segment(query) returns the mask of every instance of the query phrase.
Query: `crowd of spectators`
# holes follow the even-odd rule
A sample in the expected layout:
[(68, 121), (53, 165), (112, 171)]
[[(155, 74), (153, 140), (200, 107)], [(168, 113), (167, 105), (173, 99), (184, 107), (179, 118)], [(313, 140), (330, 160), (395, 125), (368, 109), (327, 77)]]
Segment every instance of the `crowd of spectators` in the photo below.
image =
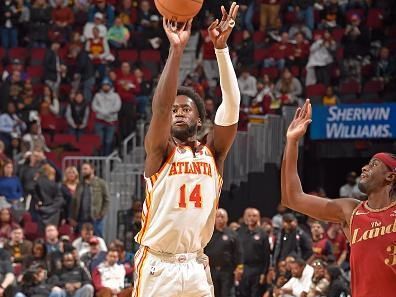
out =
[[(133, 255), (138, 247), (131, 238), (140, 229), (141, 203), (124, 212), (126, 238), (106, 243), (103, 239), (103, 218), (107, 214), (109, 198), (106, 182), (95, 176), (95, 168), (89, 163), (60, 172), (60, 160), (70, 154), (90, 155), (94, 154), (109, 155), (119, 142), (136, 129), (137, 120), (148, 120), (150, 98), (168, 52), (168, 41), (161, 27), (161, 18), (151, 0), (5, 0), (0, 2), (0, 217), (0, 296), (47, 296), (56, 297), (125, 296), (130, 295), (133, 276)], [(304, 97), (310, 97), (314, 104), (332, 105), (341, 103), (384, 102), (394, 100), (396, 93), (396, 46), (395, 1), (380, 0), (241, 0), (239, 16), (229, 44), (242, 96), (240, 130), (254, 117), (279, 112), (284, 105), (298, 105)], [(217, 296), (344, 296), (348, 295), (348, 247), (340, 226), (311, 220), (281, 208), (273, 218), (261, 218), (257, 209), (248, 208), (240, 221), (227, 224), (227, 212), (218, 211), (214, 236), (206, 251), (211, 259), (211, 267)], [(183, 85), (191, 87), (204, 98), (207, 115), (201, 134), (210, 129), (221, 95), (216, 58), (206, 28), (214, 19), (220, 17), (220, 5), (228, 6), (230, 1), (204, 1), (204, 7), (196, 18), (181, 68), (180, 81)], [(356, 174), (350, 173), (346, 184), (340, 190), (340, 196), (360, 197), (356, 184)]]

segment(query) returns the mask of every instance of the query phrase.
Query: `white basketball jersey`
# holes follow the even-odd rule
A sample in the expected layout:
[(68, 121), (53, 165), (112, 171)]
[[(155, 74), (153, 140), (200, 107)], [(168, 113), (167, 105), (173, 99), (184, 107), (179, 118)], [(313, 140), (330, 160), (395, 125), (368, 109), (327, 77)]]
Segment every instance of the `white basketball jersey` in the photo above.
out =
[(216, 167), (215, 161), (210, 151), (206, 146), (202, 146), (194, 155), (190, 147), (182, 146), (176, 146), (158, 173), (146, 179), (146, 199), (143, 206), (142, 219), (142, 228), (135, 238), (138, 243), (159, 252), (175, 254), (196, 252), (203, 249), (209, 241), (213, 233), (216, 212), (222, 184), (222, 179)]

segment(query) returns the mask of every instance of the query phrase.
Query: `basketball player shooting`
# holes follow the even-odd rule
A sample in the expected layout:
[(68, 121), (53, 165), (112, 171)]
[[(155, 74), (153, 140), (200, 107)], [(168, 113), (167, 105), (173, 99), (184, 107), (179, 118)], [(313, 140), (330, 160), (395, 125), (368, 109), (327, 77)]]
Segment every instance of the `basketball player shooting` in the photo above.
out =
[(224, 161), (236, 135), (239, 115), (240, 97), (236, 75), (232, 65), (227, 45), (227, 41), (234, 25), (239, 6), (233, 3), (228, 14), (222, 6), (222, 19), (212, 23), (208, 30), (215, 49), (219, 70), (223, 100), (216, 113), (213, 131), (208, 135), (206, 143), (200, 143), (197, 139), (197, 133), (205, 117), (205, 111), (202, 98), (191, 89), (178, 87), (179, 68), (184, 48), (189, 40), (192, 20), (183, 25), (179, 30), (174, 25), (164, 19), (163, 26), (170, 43), (169, 55), (154, 95), (152, 105), (152, 119), (145, 140), (146, 159), (145, 163), (146, 197), (143, 209), (142, 228), (135, 238), (141, 246), (135, 257), (135, 267), (137, 275), (135, 282), (133, 297), (184, 296), (198, 297), (213, 296), (209, 272), (203, 251), (213, 234), (216, 210), (222, 184), (222, 174)]
[(363, 202), (351, 198), (337, 199), (327, 199), (303, 193), (301, 183), (297, 172), (298, 142), (305, 134), (308, 126), (311, 122), (311, 105), (308, 99), (304, 106), (298, 109), (292, 122), (287, 130), (287, 142), (283, 158), (281, 176), (282, 202), (285, 206), (314, 218), (342, 224), (345, 234), (349, 241), (351, 249), (350, 263), (351, 267), (351, 288), (353, 297), (370, 297), (395, 296), (396, 292), (396, 156), (388, 153), (379, 153), (373, 156), (369, 163), (363, 167), (359, 184), (359, 189), (368, 196), (368, 200)]

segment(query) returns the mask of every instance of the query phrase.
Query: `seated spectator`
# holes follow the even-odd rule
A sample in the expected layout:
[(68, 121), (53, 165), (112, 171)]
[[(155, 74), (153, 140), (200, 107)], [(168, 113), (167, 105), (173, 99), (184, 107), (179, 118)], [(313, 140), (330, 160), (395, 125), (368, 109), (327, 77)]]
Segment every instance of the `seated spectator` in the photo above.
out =
[(152, 15), (150, 18), (150, 23), (148, 27), (143, 31), (140, 43), (138, 46), (143, 49), (149, 49), (160, 50), (161, 52), (161, 56), (164, 57), (163, 53), (167, 47), (167, 42), (168, 42), (164, 34), (165, 33), (160, 30), (161, 25), (160, 21), (160, 17), (157, 15)]
[(91, 246), (90, 245), (90, 240), (93, 238), (99, 242), (99, 250), (102, 251), (107, 251), (107, 247), (105, 242), (102, 238), (98, 237), (94, 237), (94, 228), (92, 224), (90, 223), (84, 223), (81, 228), (80, 235), (80, 237), (73, 241), (73, 245), (76, 249), (80, 257), (86, 253), (90, 251)]
[(60, 110), (60, 106), (58, 98), (56, 95), (49, 86), (45, 85), (43, 89), (43, 95), (41, 100), (40, 109), (40, 114), (42, 115), (46, 115), (53, 114), (51, 115), (56, 116), (59, 114)]
[(62, 42), (67, 42), (71, 33), (71, 28), (74, 22), (74, 14), (72, 10), (68, 7), (64, 0), (55, 0), (55, 5), (51, 12), (52, 19), (52, 23), (55, 25), (54, 30), (60, 35), (54, 36), (53, 40), (57, 40)]
[(240, 89), (241, 95), (241, 103), (245, 106), (249, 106), (252, 99), (257, 93), (257, 82), (256, 78), (252, 75), (250, 73), (247, 69), (244, 69), (238, 79), (238, 85)]
[(309, 291), (307, 295), (307, 297), (319, 297), (326, 296), (327, 291), (329, 286), (329, 281), (326, 277), (326, 263), (321, 260), (315, 260), (312, 264), (314, 271), (312, 279), (312, 283)]
[(75, 96), (73, 97), (71, 102), (67, 106), (65, 115), (69, 128), (69, 133), (75, 134), (78, 139), (83, 133), (87, 126), (89, 118), (89, 105), (81, 92), (77, 92)]
[(396, 62), (395, 58), (390, 56), (390, 52), (389, 48), (383, 46), (380, 50), (378, 60), (376, 65), (376, 69), (375, 73), (376, 77), (380, 79), (386, 84), (395, 79), (396, 75)]
[(98, 12), (94, 14), (94, 18), (92, 22), (87, 22), (84, 27), (83, 32), (83, 40), (88, 40), (93, 38), (93, 27), (97, 27), (99, 31), (99, 37), (104, 38), (106, 38), (107, 34), (107, 29), (105, 25), (104, 24), (104, 17), (102, 13)]
[(326, 29), (324, 30), (335, 28), (344, 25), (343, 22), (343, 15), (342, 10), (338, 2), (340, 2), (337, 0), (336, 0), (325, 1), (323, 9), (320, 13), (321, 23), (318, 25), (319, 29)]
[(6, 297), (13, 297), (15, 293), (14, 291), (15, 289), (14, 284), (15, 280), (15, 276), (13, 272), (12, 264), (11, 260), (11, 256), (8, 251), (7, 252), (4, 248), (0, 248), (0, 295)]
[(16, 107), (15, 103), (11, 101), (7, 105), (7, 111), (0, 115), (0, 138), (8, 147), (11, 143), (11, 134), (17, 135), (21, 137), (23, 132), (26, 130), (26, 124), (19, 117), (16, 112)]
[(22, 279), (20, 288), (15, 296), (16, 297), (62, 297), (62, 290), (58, 287), (53, 284), (54, 279), (48, 279), (47, 276), (48, 271), (44, 265), (37, 264), (24, 271)]
[(74, 166), (69, 166), (64, 170), (62, 186), (61, 187), (62, 194), (64, 201), (64, 205), (63, 209), (61, 213), (61, 221), (66, 221), (70, 216), (70, 210), (72, 198), (76, 190), (77, 186), (79, 182), (79, 174), (77, 168)]
[(305, 39), (303, 34), (298, 32), (295, 36), (295, 43), (292, 47), (292, 51), (291, 51), (286, 63), (287, 67), (293, 66), (297, 66), (299, 70), (300, 73), (305, 66), (306, 66), (309, 54), (309, 42)]
[(296, 105), (298, 102), (298, 100), (302, 94), (302, 88), (301, 84), (297, 78), (293, 76), (289, 69), (285, 68), (281, 76), (281, 77), (278, 81), (275, 86), (275, 93), (276, 97), (280, 100), (282, 104), (287, 105)]
[(145, 79), (142, 70), (139, 68), (135, 68), (134, 73), (137, 83), (140, 87), (140, 91), (136, 94), (136, 99), (138, 103), (138, 107), (137, 110), (140, 115), (144, 118), (146, 117), (146, 108), (149, 101), (149, 99), (152, 93), (153, 84), (152, 80)]
[[(266, 74), (263, 76), (263, 80), (259, 81), (257, 84), (258, 93), (254, 99), (258, 103), (262, 106), (263, 112), (265, 114), (269, 112), (271, 110), (276, 110), (280, 108), (280, 100), (276, 100), (274, 93), (274, 84), (271, 80), (269, 76)], [(276, 102), (279, 102), (279, 104), (276, 104)]]
[(122, 140), (129, 135), (135, 130), (136, 124), (136, 109), (137, 101), (135, 96), (140, 92), (140, 85), (137, 80), (135, 76), (131, 71), (131, 65), (127, 62), (123, 62), (121, 65), (121, 71), (115, 73), (114, 81), (115, 85), (115, 90), (120, 97), (121, 101), (122, 101), (121, 108), (119, 112), (119, 127)]
[(16, 70), (9, 75), (7, 77), (5, 81), (2, 85), (1, 87), (2, 93), (1, 110), (5, 112), (7, 104), (10, 100), (15, 102), (19, 100), (23, 92), (24, 86), (24, 82), (22, 78), (22, 74), (20, 71)]
[(336, 43), (328, 31), (324, 31), (323, 37), (319, 34), (315, 36), (315, 40), (310, 48), (310, 52), (307, 66), (306, 67), (307, 71), (306, 80), (306, 86), (321, 83), (328, 85), (330, 84), (330, 65), (334, 62), (333, 56), (335, 53), (336, 47)]
[(53, 225), (58, 226), (60, 221), (60, 214), (64, 201), (59, 187), (55, 180), (56, 172), (54, 168), (48, 164), (44, 164), (39, 171), (39, 174), (36, 178), (36, 185), (34, 194), (33, 198), (38, 216), (38, 222), (41, 229), (44, 229), (44, 226)]
[(106, 256), (107, 252), (101, 249), (101, 245), (104, 244), (103, 239), (94, 236), (89, 239), (89, 250), (81, 255), (81, 261), (88, 270), (92, 273), (94, 269), (106, 259)]
[(246, 30), (244, 30), (242, 34), (243, 39), (241, 43), (236, 45), (236, 50), (238, 58), (238, 66), (250, 67), (254, 65), (254, 43), (250, 32)]
[(97, 94), (94, 97), (92, 104), (92, 109), (95, 113), (96, 118), (95, 121), (95, 129), (96, 133), (100, 136), (102, 143), (102, 150), (101, 148), (102, 155), (107, 156), (112, 152), (114, 135), (116, 131), (117, 124), (118, 118), (118, 113), (121, 108), (121, 100), (118, 94), (113, 90), (111, 81), (107, 78), (102, 81), (101, 88)]
[(287, 32), (283, 32), (281, 35), (281, 39), (280, 41), (273, 44), (271, 46), (269, 50), (269, 57), (265, 59), (264, 60), (263, 66), (266, 67), (271, 67), (276, 66), (280, 71), (284, 68), (286, 61), (287, 58), (291, 56), (293, 52), (293, 48), (292, 45), (289, 40), (289, 36)]
[(330, 297), (347, 296), (350, 294), (349, 290), (348, 285), (342, 275), (342, 273), (340, 269), (337, 265), (332, 265), (327, 267), (327, 279), (329, 280), (330, 284), (327, 292), (327, 296)]
[(326, 236), (329, 240), (332, 246), (333, 253), (336, 261), (339, 266), (343, 264), (347, 257), (347, 240), (343, 232), (340, 224), (330, 223), (326, 233)]
[(29, 268), (33, 266), (39, 265), (48, 268), (47, 255), (46, 245), (43, 239), (37, 239), (33, 242), (31, 251), (24, 259), (22, 265), (23, 270), (27, 270)]
[(32, 244), (29, 240), (25, 240), (24, 237), (23, 229), (19, 226), (15, 226), (11, 232), (10, 240), (5, 244), (4, 248), (10, 253), (11, 257), (13, 263), (22, 263), (27, 257), (31, 255), (32, 251)]
[(288, 32), (289, 38), (290, 40), (296, 39), (297, 34), (301, 33), (302, 34), (303, 34), (304, 39), (311, 40), (312, 40), (312, 30), (308, 27), (305, 25), (303, 21), (297, 21), (291, 26)]
[(17, 26), (20, 15), (20, 11), (18, 11), (16, 5), (15, 1), (8, 0), (0, 1), (0, 17), (1, 21), (0, 23), (1, 39), (1, 43), (2, 47), (7, 49), (17, 47), (18, 43), (18, 30)]
[(110, 249), (107, 254), (105, 261), (95, 268), (92, 274), (92, 278), (95, 289), (97, 291), (96, 296), (99, 297), (114, 297), (112, 296), (125, 297), (130, 296), (132, 293), (133, 287), (125, 288), (124, 280), (126, 273), (124, 265), (116, 263), (119, 261), (118, 255), (118, 251), (115, 249)]
[(105, 65), (109, 62), (114, 61), (114, 56), (111, 54), (107, 40), (104, 38), (100, 37), (99, 32), (99, 28), (95, 27), (92, 29), (93, 37), (86, 42), (86, 46), (85, 48), (88, 53), (89, 57), (99, 73), (102, 78), (105, 74)]
[(40, 102), (36, 97), (34, 93), (33, 86), (31, 80), (27, 79), (24, 83), (23, 91), (19, 98), (16, 100), (17, 108), (17, 113), (20, 117), (22, 121), (26, 123), (30, 123), (39, 119), (38, 113)]
[(23, 81), (28, 78), (26, 77), (28, 76), (26, 72), (24, 70), (24, 66), (21, 60), (17, 58), (13, 58), (15, 59), (12, 59), (11, 64), (9, 69), (3, 69), (3, 72), (1, 76), (1, 80), (0, 81), (4, 81), (5, 82), (10, 80), (13, 72), (19, 72), (20, 76), (19, 76), (22, 81)]
[(135, 12), (134, 12), (136, 8), (132, 6), (134, 5), (133, 4), (131, 0), (122, 0), (120, 4), (118, 5), (116, 9), (118, 17), (119, 17), (124, 25), (131, 31), (134, 29), (134, 23), (133, 16)]
[(124, 265), (126, 273), (126, 278), (127, 276), (131, 282), (133, 279), (133, 274), (134, 270), (133, 265), (134, 257), (133, 253), (128, 252), (125, 250), (125, 246), (123, 242), (117, 239), (111, 242), (109, 246), (110, 246), (110, 249), (114, 249), (117, 250), (118, 254), (118, 264), (120, 264)]
[(106, 27), (108, 28), (112, 26), (114, 21), (115, 15), (115, 10), (113, 6), (108, 3), (107, 4), (107, 0), (96, 0), (91, 6), (88, 12), (88, 21), (91, 22), (95, 19), (94, 18), (95, 14), (98, 12), (102, 13), (106, 22)]
[(55, 284), (62, 289), (63, 293), (67, 296), (74, 297), (93, 297), (94, 292), (94, 288), (91, 284), (91, 280), (89, 275), (86, 270), (77, 263), (77, 260), (72, 252), (67, 252), (62, 255), (62, 268), (56, 275), (56, 279)]
[(325, 236), (325, 228), (324, 223), (318, 221), (314, 221), (311, 225), (311, 231), (313, 242), (312, 247), (313, 251), (313, 255), (311, 257), (307, 262), (311, 264), (313, 260), (318, 259), (325, 261), (327, 261), (330, 256), (333, 256), (332, 246), (330, 241)]
[(23, 151), (43, 150), (48, 152), (50, 151), (46, 144), (45, 139), (42, 133), (38, 123), (39, 122), (35, 121), (30, 124), (29, 132), (25, 134), (22, 138), (23, 145), (25, 150)]
[(310, 30), (314, 30), (314, 16), (313, 5), (313, 1), (299, 0), (294, 0), (289, 2), (289, 10), (290, 10), (294, 11), (297, 15), (298, 20), (303, 21), (304, 21), (306, 25)]
[(334, 90), (332, 86), (327, 86), (326, 90), (326, 94), (323, 96), (322, 101), (323, 105), (330, 106), (336, 105), (340, 103), (338, 96), (334, 93)]
[(1, 209), (0, 210), (0, 242), (4, 243), (11, 236), (12, 230), (18, 226), (13, 220), (12, 218), (11, 209), (9, 208), (3, 208)]
[(303, 293), (308, 295), (312, 282), (312, 277), (315, 270), (302, 259), (297, 259), (291, 263), (291, 268), (292, 278), (284, 285), (283, 285), (281, 289), (275, 289), (274, 291), (278, 296), (287, 297), (297, 297), (304, 296)]
[(58, 229), (55, 225), (47, 225), (45, 228), (45, 237), (46, 253), (49, 255), (55, 252), (59, 252), (61, 249), (61, 242), (59, 238), (59, 234)]
[(12, 161), (8, 160), (3, 165), (1, 169), (2, 170), (2, 174), (0, 178), (0, 196), (4, 196), (8, 203), (9, 203), (17, 208), (19, 203), (23, 197), (23, 189), (19, 177), (14, 175), (14, 166)]
[(136, 23), (138, 31), (142, 31), (141, 32), (150, 27), (150, 23), (151, 17), (154, 13), (154, 12), (149, 1), (147, 0), (141, 0), (140, 3), (137, 14), (137, 21)]
[(123, 24), (121, 18), (117, 17), (113, 25), (109, 30), (107, 34), (107, 39), (111, 47), (117, 48), (117, 49), (125, 47), (127, 47), (130, 36), (129, 30)]

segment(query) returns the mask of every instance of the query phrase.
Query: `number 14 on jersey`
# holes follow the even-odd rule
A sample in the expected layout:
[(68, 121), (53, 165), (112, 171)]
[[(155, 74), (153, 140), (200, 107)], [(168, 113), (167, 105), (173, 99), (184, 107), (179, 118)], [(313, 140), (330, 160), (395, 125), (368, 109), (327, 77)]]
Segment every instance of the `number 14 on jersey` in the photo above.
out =
[[(193, 202), (195, 208), (200, 208), (202, 207), (201, 184), (197, 184), (191, 192), (192, 193), (186, 193), (186, 186), (185, 184), (180, 187), (179, 192), (179, 207), (182, 208), (187, 208), (187, 202)], [(185, 200), (188, 195), (188, 201)]]

